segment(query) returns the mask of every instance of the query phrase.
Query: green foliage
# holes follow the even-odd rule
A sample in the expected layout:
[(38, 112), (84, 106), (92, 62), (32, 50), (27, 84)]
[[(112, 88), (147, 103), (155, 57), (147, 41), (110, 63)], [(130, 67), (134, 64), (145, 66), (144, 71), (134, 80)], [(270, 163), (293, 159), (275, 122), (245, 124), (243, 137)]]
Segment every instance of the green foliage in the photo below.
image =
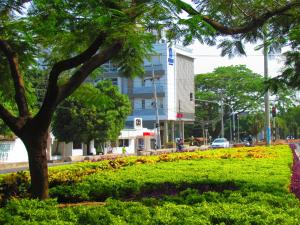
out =
[[(238, 66), (220, 67), (216, 69), (211, 73), (197, 75), (195, 79), (196, 97), (196, 121), (203, 130), (204, 125), (209, 128), (209, 133), (214, 137), (218, 136), (221, 128), (220, 121), (220, 108), (221, 100), (223, 100), (224, 110), (224, 120), (229, 119), (233, 109), (235, 113), (247, 112), (252, 119), (253, 116), (253, 119), (263, 110), (264, 104), (263, 96), (265, 91), (264, 78), (259, 75), (254, 73), (243, 65)], [(277, 98), (276, 105), (281, 106), (281, 110), (285, 110), (293, 104), (295, 92), (291, 90), (284, 89), (277, 92), (275, 96)], [(258, 118), (259, 124), (255, 131), (250, 123), (245, 128), (242, 132), (248, 132), (256, 135), (262, 127), (261, 122)]]
[[(263, 102), (264, 84), (263, 85), (264, 79), (259, 75), (254, 73), (243, 65), (238, 66), (220, 67), (216, 69), (211, 73), (205, 74), (200, 74), (195, 77), (196, 99), (197, 106), (196, 107), (196, 120), (200, 125), (205, 126), (205, 123), (208, 123), (209, 133), (214, 137), (218, 136), (221, 128), (220, 123), (220, 102), (223, 101), (224, 109), (224, 116), (225, 120), (230, 117), (233, 109), (236, 113), (246, 111), (254, 111), (262, 107)], [(211, 102), (204, 102), (209, 101)]]
[[(266, 149), (262, 147), (246, 149), (246, 148), (224, 150), (220, 151), (198, 152), (174, 154), (164, 154), (159, 156), (147, 157), (148, 161), (142, 161), (143, 157), (139, 157), (135, 159), (136, 166), (123, 167), (110, 165), (114, 168), (122, 168), (116, 172), (108, 170), (98, 173), (94, 173), (84, 178), (81, 182), (72, 184), (68, 187), (64, 186), (59, 186), (51, 188), (50, 192), (53, 197), (57, 197), (61, 201), (69, 201), (73, 202), (73, 199), (102, 201), (111, 196), (117, 198), (126, 198), (130, 196), (141, 196), (157, 192), (163, 193), (169, 189), (174, 191), (189, 187), (194, 187), (203, 188), (209, 184), (208, 189), (209, 190), (219, 187), (225, 187), (229, 185), (228, 189), (238, 187), (246, 191), (249, 189), (258, 188), (258, 190), (268, 192), (268, 185), (271, 181), (273, 192), (283, 191), (287, 188), (289, 180), (283, 177), (289, 174), (289, 161), (287, 158), (289, 149), (285, 147), (277, 147)], [(261, 166), (266, 170), (260, 174), (254, 173), (251, 170), (257, 170)], [(279, 166), (272, 168), (275, 160)], [(264, 180), (267, 182), (260, 184), (259, 180)], [(167, 163), (159, 163), (153, 164), (153, 162), (169, 162)], [(190, 159), (192, 161), (177, 161)], [(115, 164), (120, 165), (117, 160)], [(198, 168), (201, 163), (201, 169)], [(176, 169), (173, 168), (176, 164)], [(189, 171), (185, 168), (188, 167)]]
[[(94, 203), (71, 206), (63, 205), (58, 206), (56, 200), (39, 201), (35, 200), (11, 200), (5, 207), (0, 209), (0, 223), (7, 224), (152, 224), (299, 224), (300, 219), (299, 201), (289, 192), (291, 155), (290, 149), (286, 146), (242, 148), (183, 153), (169, 154), (167, 162), (162, 162), (162, 158), (166, 159), (166, 155), (146, 157), (153, 163), (141, 164), (140, 157), (134, 157), (124, 158), (123, 161), (136, 162), (122, 165), (132, 165), (115, 170), (100, 170), (84, 178), (81, 182), (52, 188), (51, 191), (66, 195), (73, 196), (73, 202), (88, 200), (107, 200), (101, 203)], [(107, 168), (108, 162), (99, 163), (83, 163), (52, 168), (49, 172), (64, 172), (64, 168), (68, 171), (77, 172), (99, 167)], [(70, 178), (77, 175), (69, 174)], [(123, 201), (124, 198), (131, 201)], [(122, 159), (116, 160), (121, 163)], [(110, 198), (119, 198), (119, 200)]]
[(300, 107), (298, 106), (296, 107), (292, 107), (280, 113), (278, 118), (276, 118), (276, 122), (282, 130), (282, 135), (285, 137), (289, 135), (289, 136), (298, 137), (300, 130), (299, 131), (300, 122), (299, 117), (300, 119)]
[(120, 131), (124, 126), (125, 121), (130, 112), (130, 103), (128, 97), (123, 95), (119, 92), (117, 87), (113, 86), (110, 81), (104, 81), (97, 84), (97, 88), (90, 84), (85, 84), (81, 87), (59, 107), (55, 115), (53, 125), (53, 132), (58, 140), (67, 142), (76, 140), (86, 143), (94, 139), (97, 141), (104, 142), (108, 140), (115, 140), (118, 136)]
[(240, 116), (240, 128), (246, 135), (247, 136), (250, 134), (255, 137), (263, 130), (265, 121), (265, 116), (264, 112), (254, 112), (244, 116)]
[(69, 213), (66, 209), (65, 213), (61, 214), (56, 201), (52, 199), (47, 200), (43, 201), (22, 199), (24, 200), (13, 200), (8, 203), (5, 209), (1, 208), (0, 223), (3, 224), (62, 224), (73, 224), (77, 221), (74, 213)]
[(29, 193), (28, 192), (30, 185), (29, 181), (29, 176), (27, 172), (24, 172), (20, 171), (22, 172), (13, 173), (6, 176), (1, 180), (0, 190), (0, 200), (1, 204), (6, 204), (7, 200), (13, 197), (20, 197), (24, 198), (29, 197)]

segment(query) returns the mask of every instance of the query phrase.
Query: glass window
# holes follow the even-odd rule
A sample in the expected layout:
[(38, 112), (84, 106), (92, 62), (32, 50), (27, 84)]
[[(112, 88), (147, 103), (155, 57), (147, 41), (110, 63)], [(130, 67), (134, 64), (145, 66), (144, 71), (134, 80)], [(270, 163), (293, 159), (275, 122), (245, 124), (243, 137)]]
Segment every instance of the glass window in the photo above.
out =
[(119, 143), (118, 147), (124, 147), (122, 146), (126, 147), (129, 147), (129, 139), (119, 139)]
[(110, 78), (111, 81), (113, 85), (118, 86), (118, 78)]
[(145, 99), (145, 109), (152, 109), (154, 107), (153, 103), (153, 99)]
[(142, 100), (143, 99), (137, 98), (134, 99), (134, 104), (133, 105), (134, 109), (142, 109), (142, 103), (143, 105)]
[(161, 110), (162, 109), (164, 108), (163, 103), (163, 98), (159, 97), (157, 100), (158, 104), (158, 106)]
[(153, 55), (152, 57), (152, 61), (153, 65), (160, 65), (161, 63), (161, 55)]
[(0, 143), (0, 161), (4, 161), (7, 160), (8, 156), (8, 152), (9, 152), (11, 148), (11, 144), (7, 143)]

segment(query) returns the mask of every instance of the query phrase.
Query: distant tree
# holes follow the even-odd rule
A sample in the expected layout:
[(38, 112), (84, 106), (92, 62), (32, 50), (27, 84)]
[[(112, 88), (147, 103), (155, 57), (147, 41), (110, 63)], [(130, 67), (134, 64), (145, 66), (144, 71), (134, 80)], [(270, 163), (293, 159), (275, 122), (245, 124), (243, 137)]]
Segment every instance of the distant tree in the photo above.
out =
[(244, 116), (240, 116), (240, 129), (244, 135), (241, 136), (248, 136), (250, 135), (256, 138), (256, 140), (259, 140), (258, 135), (263, 129), (264, 127), (265, 119), (264, 112), (262, 111), (258, 111), (254, 112), (250, 112), (246, 115)]
[(90, 152), (90, 141), (95, 140), (102, 143), (108, 140), (116, 140), (125, 124), (126, 119), (131, 111), (131, 105), (127, 96), (121, 94), (116, 86), (112, 85), (111, 81), (103, 81), (98, 83), (96, 87), (90, 84), (84, 84), (71, 96), (65, 100), (57, 110), (54, 117), (52, 129), (55, 136), (58, 140), (67, 142), (74, 141), (79, 141), (85, 143), (88, 147), (88, 155)]
[(264, 85), (264, 81), (263, 77), (253, 72), (242, 64), (238, 66), (220, 67), (215, 69), (212, 73), (200, 74), (195, 77), (196, 101), (196, 122), (207, 126), (210, 134), (214, 137), (220, 136), (221, 124), (220, 117), (221, 102), (223, 102), (224, 116), (224, 120), (230, 118), (232, 113), (232, 108), (236, 114), (237, 113), (254, 110), (262, 107), (263, 101)]
[[(224, 114), (224, 120), (232, 118), (232, 111), (233, 109), (236, 115), (246, 111), (251, 115), (263, 110), (264, 106), (264, 96), (265, 88), (264, 78), (260, 75), (253, 72), (244, 65), (239, 65), (240, 66), (217, 67), (212, 73), (200, 74), (195, 77), (196, 101), (196, 123), (202, 125), (202, 127), (207, 126), (210, 134), (214, 137), (219, 136), (221, 128), (220, 115), (220, 109), (221, 101), (223, 102)], [(282, 89), (272, 96), (276, 99), (276, 103), (280, 108), (282, 110), (291, 107), (294, 103), (293, 99), (295, 98), (295, 91), (286, 89)]]
[(280, 115), (279, 116), (285, 121), (286, 127), (286, 133), (283, 134), (287, 135), (285, 136), (290, 135), (296, 138), (297, 137), (299, 137), (300, 128), (299, 130), (300, 124), (300, 106), (296, 106), (298, 107), (292, 107), (290, 108), (285, 112)]

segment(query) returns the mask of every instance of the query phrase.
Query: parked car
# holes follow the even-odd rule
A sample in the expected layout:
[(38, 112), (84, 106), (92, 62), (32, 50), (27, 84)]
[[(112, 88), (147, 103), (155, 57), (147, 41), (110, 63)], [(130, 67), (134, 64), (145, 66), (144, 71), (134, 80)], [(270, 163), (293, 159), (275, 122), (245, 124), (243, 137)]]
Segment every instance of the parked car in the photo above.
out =
[(211, 145), (212, 148), (228, 148), (229, 146), (229, 141), (225, 138), (218, 138), (214, 140)]

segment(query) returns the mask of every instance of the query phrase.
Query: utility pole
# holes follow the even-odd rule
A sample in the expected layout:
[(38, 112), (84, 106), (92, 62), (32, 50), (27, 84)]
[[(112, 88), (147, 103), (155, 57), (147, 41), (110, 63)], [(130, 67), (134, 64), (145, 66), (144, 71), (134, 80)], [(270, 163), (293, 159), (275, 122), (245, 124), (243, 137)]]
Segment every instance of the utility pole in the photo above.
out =
[[(269, 89), (268, 89), (265, 94), (264, 98), (265, 104), (265, 130), (266, 144), (268, 147), (271, 143), (271, 138), (270, 119), (270, 108), (269, 93)], [(264, 64), (264, 77), (266, 81), (268, 78), (268, 48), (266, 44), (266, 31), (264, 27), (263, 37), (263, 41), (264, 47), (263, 46)]]
[(235, 114), (232, 108), (233, 113), (232, 111), (233, 115), (232, 113), (233, 121), (233, 143), (236, 143), (236, 136), (235, 123)]
[(240, 143), (240, 138), (239, 125), (239, 114), (237, 114), (237, 135), (238, 143)]
[(231, 121), (232, 123), (231, 118), (229, 118), (229, 122), (230, 126), (229, 125), (230, 129), (230, 142), (232, 145), (232, 132)]
[(157, 94), (155, 81), (155, 77), (153, 63), (152, 65), (152, 79), (154, 100), (155, 107), (156, 113), (156, 128), (157, 132), (156, 141), (156, 145), (157, 149), (160, 149), (161, 147), (160, 129), (160, 125), (158, 109), (157, 98)]
[(221, 99), (221, 137), (224, 138), (224, 112), (223, 103), (223, 99)]

